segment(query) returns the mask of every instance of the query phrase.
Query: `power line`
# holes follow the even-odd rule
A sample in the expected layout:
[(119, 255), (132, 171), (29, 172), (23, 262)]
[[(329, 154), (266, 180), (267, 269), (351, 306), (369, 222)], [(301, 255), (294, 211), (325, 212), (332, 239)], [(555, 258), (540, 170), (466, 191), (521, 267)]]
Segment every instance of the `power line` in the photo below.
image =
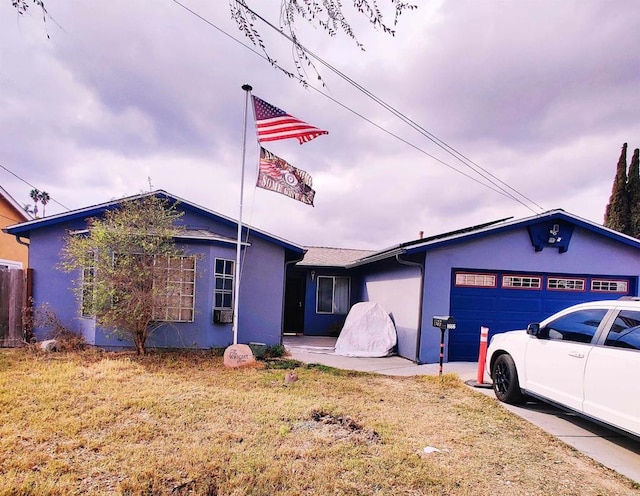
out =
[(340, 77), (417, 131), (489, 183), (480, 181), (427, 152), (370, 120), (294, 75), (277, 64), (271, 59), (238, 40), (199, 14), (187, 7), (177, 0), (172, 1), (238, 43), (283, 71), (291, 77), (297, 79), (332, 101), (383, 131), (451, 169), (480, 184), (521, 204), (533, 212), (539, 213), (529, 205), (522, 201), (522, 198), (542, 211), (543, 208), (530, 198), (517, 190), (454, 148), (425, 129), (421, 126), (350, 78), (317, 55), (306, 48), (298, 42), (258, 14), (242, 2), (242, 7), (275, 31)]
[[(495, 192), (513, 200), (518, 201), (513, 195), (507, 193), (497, 187), (494, 187), (482, 181), (447, 163), (441, 159), (429, 153), (423, 149), (381, 126), (344, 104), (327, 94), (310, 85), (306, 85), (333, 102), (391, 136), (429, 157), (445, 166), (475, 182)], [(176, 4), (194, 16), (232, 40), (286, 73), (291, 77), (304, 83), (304, 81), (295, 75), (287, 71), (272, 60), (249, 45), (245, 44), (222, 29), (209, 20), (185, 5), (178, 0), (171, 0)], [(530, 208), (526, 204), (525, 207)]]
[[(384, 132), (445, 166), (475, 182), (495, 192), (520, 203), (531, 210), (531, 207), (525, 204), (499, 186), (495, 187), (476, 178), (455, 167), (396, 134), (379, 125), (351, 108), (325, 93), (306, 83), (306, 86), (311, 88), (326, 98), (330, 100)], [(171, 0), (176, 4), (208, 25), (212, 27), (232, 40), (283, 71), (291, 77), (305, 83), (303, 80), (287, 71), (272, 60), (249, 45), (243, 43), (216, 25), (212, 22), (185, 5), (178, 0)], [(336, 72), (336, 69), (323, 62), (330, 69)], [(257, 14), (255, 15), (266, 23), (269, 23)], [(284, 36), (288, 36), (275, 28), (271, 25), (275, 29)], [(359, 86), (354, 81), (348, 80), (354, 85)], [(367, 92), (364, 88), (359, 87), (360, 91)], [(320, 58), (312, 54), (312, 55), (320, 60)], [(342, 77), (349, 79), (343, 75)]]
[[(245, 9), (272, 29), (319, 62), (328, 69), (343, 79), (414, 129), (469, 168), (502, 191), (508, 197), (518, 202), (535, 213), (538, 213), (519, 198), (521, 198), (534, 205), (541, 210), (545, 209), (531, 199), (505, 182), (501, 180), (454, 148), (428, 131), (411, 119), (378, 97), (342, 72), (302, 45), (290, 36), (255, 12), (245, 4), (242, 5)], [(455, 170), (457, 169), (445, 164)]]
[[(12, 175), (19, 180), (24, 183), (31, 187), (33, 189), (38, 189), (38, 188), (27, 181), (6, 167), (4, 165), (0, 164), (0, 168), (1, 168)], [(50, 197), (49, 200), (52, 201), (68, 211), (71, 210), (71, 209), (61, 203), (53, 198), (54, 197)]]

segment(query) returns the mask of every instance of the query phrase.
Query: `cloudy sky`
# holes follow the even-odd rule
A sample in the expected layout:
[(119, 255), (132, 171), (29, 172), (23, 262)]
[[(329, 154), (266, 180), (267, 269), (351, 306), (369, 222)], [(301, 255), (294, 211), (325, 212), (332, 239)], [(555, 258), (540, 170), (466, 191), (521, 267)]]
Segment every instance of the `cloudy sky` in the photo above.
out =
[[(418, 10), (401, 15), (395, 38), (373, 29), (349, 8), (345, 10), (366, 50), (362, 52), (346, 35), (331, 37), (299, 20), (298, 35), (309, 49), (357, 85), (318, 65), (326, 87), (307, 88), (282, 74), (252, 50), (230, 16), (228, 2), (209, 0), (179, 0), (194, 14), (172, 0), (71, 0), (47, 3), (52, 18), (45, 23), (37, 9), (19, 17), (8, 1), (0, 2), (0, 183), (19, 203), (29, 203), (30, 184), (51, 194), (48, 215), (158, 188), (235, 219), (239, 212), (246, 82), (256, 96), (330, 133), (300, 146), (296, 140), (272, 142), (265, 147), (313, 176), (315, 208), (256, 187), (257, 149), (251, 108), (248, 119), (243, 220), (251, 225), (301, 245), (380, 249), (417, 238), (421, 230), (426, 236), (510, 216), (521, 218), (558, 207), (601, 224), (622, 143), (629, 142), (629, 155), (640, 143), (640, 11), (636, 0), (495, 0), (417, 1)], [(294, 69), (288, 42), (258, 23), (272, 56), (289, 69)], [(250, 3), (262, 16), (278, 25), (280, 1)], [(368, 91), (416, 124), (412, 127), (370, 99), (359, 87)], [(461, 160), (442, 148), (453, 149), (467, 158)]]

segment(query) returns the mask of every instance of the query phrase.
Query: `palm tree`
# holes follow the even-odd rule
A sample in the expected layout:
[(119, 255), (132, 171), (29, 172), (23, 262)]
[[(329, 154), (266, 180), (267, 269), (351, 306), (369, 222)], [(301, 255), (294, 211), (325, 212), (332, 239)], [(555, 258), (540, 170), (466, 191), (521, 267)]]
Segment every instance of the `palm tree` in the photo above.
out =
[(31, 190), (30, 195), (30, 196), (34, 203), (33, 213), (34, 217), (37, 217), (38, 207), (37, 205), (40, 198), (40, 192), (39, 190), (35, 188)]
[(50, 196), (47, 192), (43, 191), (41, 193), (40, 191), (38, 198), (42, 205), (43, 206), (42, 215), (44, 218), (45, 214), (46, 205), (50, 200)]

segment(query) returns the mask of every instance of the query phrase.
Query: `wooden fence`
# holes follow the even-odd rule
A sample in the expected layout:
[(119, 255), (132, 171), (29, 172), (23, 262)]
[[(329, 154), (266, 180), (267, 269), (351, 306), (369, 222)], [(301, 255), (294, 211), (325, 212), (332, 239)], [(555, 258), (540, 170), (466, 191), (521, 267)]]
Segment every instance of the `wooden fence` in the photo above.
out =
[(2, 269), (0, 273), (0, 347), (14, 347), (23, 346), (31, 338), (32, 296), (32, 287), (33, 269), (22, 270), (18, 269)]

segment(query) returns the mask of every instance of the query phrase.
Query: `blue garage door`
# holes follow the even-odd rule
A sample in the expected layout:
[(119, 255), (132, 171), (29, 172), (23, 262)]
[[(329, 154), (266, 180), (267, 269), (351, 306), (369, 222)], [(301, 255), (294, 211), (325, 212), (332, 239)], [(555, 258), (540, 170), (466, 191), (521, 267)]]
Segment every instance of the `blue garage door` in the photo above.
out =
[(637, 286), (637, 278), (633, 277), (528, 273), (519, 273), (511, 271), (474, 271), (454, 268), (452, 275), (450, 309), (451, 314), (456, 320), (456, 330), (449, 332), (448, 349), (448, 361), (474, 361), (478, 360), (480, 332), (481, 326), (489, 327), (489, 338), (494, 334), (515, 329), (524, 329), (530, 322), (538, 322), (560, 310), (574, 304), (587, 301), (607, 299), (616, 299), (622, 296), (636, 294)]

